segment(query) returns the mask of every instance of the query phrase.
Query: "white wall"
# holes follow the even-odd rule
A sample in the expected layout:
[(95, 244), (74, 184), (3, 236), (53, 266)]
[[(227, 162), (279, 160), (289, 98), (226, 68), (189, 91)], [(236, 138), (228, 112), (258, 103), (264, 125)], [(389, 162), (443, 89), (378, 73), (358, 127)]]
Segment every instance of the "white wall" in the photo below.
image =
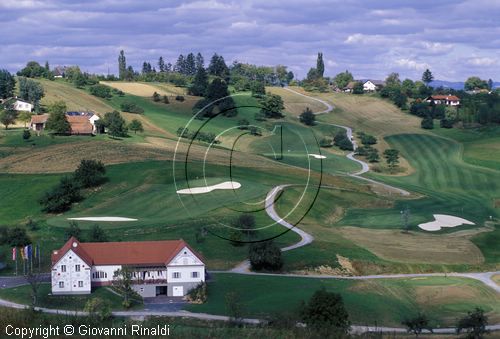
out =
[[(176, 266), (168, 266), (167, 269), (168, 281), (167, 279), (168, 284), (182, 283), (185, 282), (201, 282), (205, 281), (205, 265), (180, 266)], [(180, 278), (173, 278), (175, 272), (180, 273)], [(198, 272), (198, 277), (193, 279), (192, 272)]]
[[(71, 250), (69, 250), (52, 268), (52, 293), (57, 294), (61, 294), (82, 293), (80, 294), (90, 293), (91, 289), (90, 273), (91, 269), (86, 263)], [(75, 265), (80, 265), (80, 271), (76, 272)], [(58, 285), (61, 281), (65, 284), (61, 289)], [(66, 272), (62, 272), (62, 266), (66, 265)], [(83, 281), (83, 286), (79, 288), (79, 281)]]
[[(122, 266), (120, 265), (95, 265), (97, 266), (93, 266), (91, 272), (91, 276), (92, 282), (110, 282), (113, 280), (114, 272), (117, 270), (122, 268)], [(102, 272), (106, 273), (107, 276), (103, 278), (94, 278), (94, 273), (98, 272)]]

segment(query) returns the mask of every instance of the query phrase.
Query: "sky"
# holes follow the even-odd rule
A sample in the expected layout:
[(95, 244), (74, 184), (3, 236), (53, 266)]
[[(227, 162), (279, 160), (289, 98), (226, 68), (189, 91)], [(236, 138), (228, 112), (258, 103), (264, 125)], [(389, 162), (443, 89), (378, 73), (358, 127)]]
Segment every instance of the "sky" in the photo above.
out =
[(332, 76), (347, 69), (357, 78), (384, 79), (389, 72), (398, 72), (402, 78), (420, 79), (423, 71), (429, 67), (437, 80), (464, 81), (467, 77), (475, 75), (485, 79), (500, 80), (500, 0), (422, 0), (416, 1), (394, 0), (332, 0), (328, 1), (310, 0), (197, 1), (155, 0), (0, 0), (0, 66), (13, 72), (22, 68), (28, 61), (33, 60), (43, 63), (48, 60), (51, 66), (62, 65), (79, 65), (82, 70), (94, 73), (117, 73), (117, 58), (120, 50), (124, 49), (128, 64), (139, 70), (145, 60), (154, 65), (160, 56), (173, 64), (180, 53), (201, 52), (207, 62), (214, 52), (223, 55), (228, 64), (237, 61), (271, 66), (280, 64), (286, 65), (300, 78), (305, 76), (309, 68), (315, 66), (317, 52), (323, 52), (325, 63), (325, 75)]

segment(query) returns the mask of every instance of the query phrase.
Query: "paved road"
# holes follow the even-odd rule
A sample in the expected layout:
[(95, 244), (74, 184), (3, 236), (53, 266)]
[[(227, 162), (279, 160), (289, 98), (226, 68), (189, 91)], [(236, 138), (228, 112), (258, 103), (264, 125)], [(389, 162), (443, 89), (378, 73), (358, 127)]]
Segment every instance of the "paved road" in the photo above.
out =
[[(353, 136), (352, 128), (345, 126), (331, 123), (319, 122), (321, 124), (329, 125), (341, 128), (346, 130), (347, 137), (352, 141), (354, 151), (346, 155), (347, 158), (361, 165), (361, 170), (353, 173), (349, 173), (348, 175), (371, 183), (377, 185), (385, 187), (385, 188), (398, 193), (405, 196), (409, 196), (410, 192), (375, 180), (363, 177), (361, 175), (369, 171), (369, 165), (365, 162), (354, 157), (355, 152), (358, 146)], [(334, 109), (334, 106), (327, 102), (327, 101), (312, 97), (293, 90), (287, 87), (283, 88), (302, 97), (304, 97), (321, 103), (327, 107), (325, 110), (318, 112), (313, 113), (316, 115), (328, 113)]]
[[(9, 276), (7, 277), (0, 277), (0, 288), (11, 288), (20, 286), (28, 284), (24, 276)], [(50, 282), (50, 273), (43, 273), (41, 279), (42, 282)]]

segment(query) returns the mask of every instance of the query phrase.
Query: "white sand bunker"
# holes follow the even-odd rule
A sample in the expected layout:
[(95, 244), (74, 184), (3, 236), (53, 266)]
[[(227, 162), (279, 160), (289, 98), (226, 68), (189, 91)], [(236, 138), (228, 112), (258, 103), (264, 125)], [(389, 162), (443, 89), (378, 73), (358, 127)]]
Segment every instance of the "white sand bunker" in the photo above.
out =
[(317, 159), (325, 159), (326, 157), (326, 156), (315, 154), (308, 154), (308, 155), (313, 157)]
[(438, 214), (433, 214), (435, 220), (430, 222), (424, 223), (417, 225), (422, 229), (428, 231), (438, 231), (442, 229), (440, 228), (447, 227), (454, 227), (459, 226), (464, 224), (469, 225), (475, 225), (474, 223), (468, 220), (454, 216)]
[(67, 218), (68, 220), (87, 221), (102, 221), (107, 222), (120, 221), (137, 221), (138, 219), (129, 218), (123, 217), (79, 217), (77, 218)]
[(177, 193), (180, 194), (199, 194), (206, 193), (210, 192), (214, 190), (226, 190), (237, 189), (241, 187), (241, 183), (233, 181), (228, 181), (222, 183), (210, 186), (197, 187), (193, 188), (178, 190)]

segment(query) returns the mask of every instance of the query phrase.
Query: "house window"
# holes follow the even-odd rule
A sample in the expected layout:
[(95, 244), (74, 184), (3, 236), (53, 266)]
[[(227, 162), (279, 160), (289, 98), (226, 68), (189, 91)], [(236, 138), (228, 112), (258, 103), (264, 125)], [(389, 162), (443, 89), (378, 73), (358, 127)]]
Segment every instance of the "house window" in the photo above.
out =
[(59, 283), (59, 288), (64, 288), (64, 283), (65, 282), (61, 281)]
[(160, 276), (162, 275), (162, 271), (158, 271), (157, 273), (159, 277)]
[(75, 265), (75, 270), (76, 272), (80, 272), (80, 265)]
[(78, 281), (78, 287), (83, 287), (83, 281)]
[(61, 265), (61, 272), (66, 272), (66, 265)]
[(180, 272), (173, 272), (173, 278), (178, 279), (182, 276), (181, 275)]
[(193, 277), (191, 278), (198, 278), (199, 274), (199, 272), (192, 272), (191, 276)]

